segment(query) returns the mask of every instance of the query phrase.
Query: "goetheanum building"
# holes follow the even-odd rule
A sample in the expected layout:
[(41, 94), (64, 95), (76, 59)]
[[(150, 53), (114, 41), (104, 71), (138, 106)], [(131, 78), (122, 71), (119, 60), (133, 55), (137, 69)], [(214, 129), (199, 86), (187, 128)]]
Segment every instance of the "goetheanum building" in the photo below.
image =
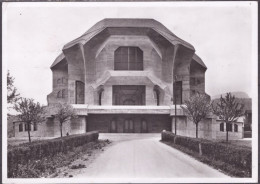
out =
[[(205, 73), (207, 68), (201, 59), (196, 55), (194, 47), (185, 41), (179, 38), (158, 21), (151, 19), (104, 19), (96, 24), (80, 37), (70, 42), (63, 47), (62, 52), (53, 63), (51, 68), (53, 75), (53, 90), (47, 97), (49, 106), (59, 103), (71, 103), (76, 110), (79, 116), (77, 120), (71, 122), (64, 131), (70, 134), (83, 133), (87, 131), (98, 130), (101, 132), (114, 133), (151, 133), (160, 132), (163, 130), (174, 131), (174, 118), (177, 118), (177, 133), (183, 135), (195, 136), (195, 125), (187, 119), (179, 106), (192, 95), (197, 92), (201, 93), (205, 93)], [(217, 120), (210, 117), (200, 124), (199, 133), (200, 137), (216, 138), (222, 135)], [(59, 126), (54, 119), (49, 118), (42, 130), (48, 136), (52, 136), (59, 135)], [(174, 104), (176, 101), (177, 107), (177, 113), (175, 114)]]

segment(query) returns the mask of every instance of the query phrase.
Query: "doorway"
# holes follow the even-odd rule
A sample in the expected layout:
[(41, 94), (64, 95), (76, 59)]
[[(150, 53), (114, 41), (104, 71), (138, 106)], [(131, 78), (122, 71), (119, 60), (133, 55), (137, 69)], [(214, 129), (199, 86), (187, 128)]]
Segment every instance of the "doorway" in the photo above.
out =
[(123, 132), (126, 133), (134, 133), (134, 123), (132, 119), (126, 119), (124, 122)]
[(112, 120), (110, 124), (110, 133), (117, 133), (117, 124), (116, 120)]
[(148, 132), (148, 128), (147, 123), (145, 120), (142, 120), (141, 125), (141, 133), (147, 133)]

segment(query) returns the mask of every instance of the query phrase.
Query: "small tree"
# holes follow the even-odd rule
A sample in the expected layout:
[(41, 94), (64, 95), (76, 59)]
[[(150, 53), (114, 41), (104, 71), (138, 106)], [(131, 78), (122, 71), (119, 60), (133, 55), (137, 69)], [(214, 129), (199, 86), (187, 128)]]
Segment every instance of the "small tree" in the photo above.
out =
[(14, 105), (14, 109), (19, 113), (20, 113), (18, 116), (19, 120), (25, 123), (27, 127), (28, 136), (29, 138), (29, 142), (31, 142), (31, 138), (30, 134), (31, 128), (30, 130), (31, 124), (35, 123), (37, 123), (35, 124), (43, 122), (45, 119), (44, 114), (44, 110), (43, 106), (41, 106), (39, 102), (35, 103), (33, 99), (23, 98), (22, 98)]
[(225, 97), (225, 98), (220, 97), (219, 102), (215, 103), (212, 104), (213, 113), (218, 116), (218, 118), (226, 123), (226, 142), (228, 142), (228, 135), (229, 129), (228, 127), (241, 116), (244, 114), (243, 110), (244, 106), (241, 102), (240, 104), (234, 95), (233, 97), (231, 93), (227, 93)]
[(60, 130), (61, 138), (63, 135), (62, 128), (64, 123), (67, 122), (72, 119), (77, 118), (76, 112), (75, 111), (71, 105), (66, 103), (60, 103), (55, 106), (55, 109), (56, 107), (55, 114), (53, 115), (59, 122)]
[(15, 86), (14, 88), (14, 79), (10, 74), (8, 70), (7, 77), (7, 100), (8, 104), (12, 104), (18, 100), (19, 98), (19, 93), (17, 93), (17, 90)]
[(195, 123), (196, 127), (196, 138), (198, 138), (198, 125), (201, 120), (204, 119), (211, 110), (211, 107), (210, 98), (205, 94), (196, 93), (195, 95), (191, 96), (191, 98), (189, 100), (185, 101), (183, 106), (181, 106), (181, 107), (188, 118), (189, 119)]

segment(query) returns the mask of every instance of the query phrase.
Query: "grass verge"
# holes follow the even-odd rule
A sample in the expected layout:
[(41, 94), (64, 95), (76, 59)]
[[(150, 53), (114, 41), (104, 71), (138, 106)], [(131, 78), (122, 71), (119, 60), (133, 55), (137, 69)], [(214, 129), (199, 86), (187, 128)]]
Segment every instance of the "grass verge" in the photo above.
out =
[(167, 141), (162, 141), (161, 139), (161, 142), (166, 144), (167, 145), (177, 149), (191, 156), (197, 160), (206, 164), (232, 177), (251, 177), (251, 174), (239, 168), (222, 161), (218, 160), (215, 160), (200, 154), (185, 147), (178, 145), (174, 144), (173, 142)]

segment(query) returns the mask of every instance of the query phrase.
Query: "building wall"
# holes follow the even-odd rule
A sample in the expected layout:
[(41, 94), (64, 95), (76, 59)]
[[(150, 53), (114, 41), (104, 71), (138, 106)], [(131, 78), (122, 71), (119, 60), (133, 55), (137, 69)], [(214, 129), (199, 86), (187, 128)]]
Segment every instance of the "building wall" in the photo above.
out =
[(110, 124), (114, 119), (117, 123), (117, 132), (119, 133), (123, 133), (124, 131), (124, 122), (126, 119), (133, 120), (134, 124), (134, 133), (141, 133), (141, 121), (143, 120), (147, 121), (148, 133), (159, 133), (163, 130), (167, 130), (170, 131), (171, 129), (171, 119), (169, 115), (132, 115), (122, 114), (114, 115), (106, 114), (108, 115), (102, 114), (99, 115), (91, 115), (87, 116), (87, 131), (90, 131), (97, 130), (103, 133), (109, 133), (111, 128)]
[(65, 58), (62, 62), (53, 68), (52, 72), (53, 76), (53, 91), (47, 97), (48, 104), (51, 104), (68, 102), (68, 76), (69, 78), (68, 71), (68, 66), (66, 61)]
[[(212, 139), (216, 139), (221, 140), (221, 139), (225, 140), (226, 138), (226, 128), (224, 125), (224, 130), (222, 133), (220, 130), (220, 125), (221, 121), (216, 121), (216, 119), (212, 118), (207, 118), (203, 120), (198, 124), (198, 138)], [(191, 137), (196, 137), (196, 125), (190, 120), (186, 117), (184, 116), (180, 116), (176, 118), (177, 130), (177, 135), (179, 135)], [(233, 125), (232, 132), (229, 132), (229, 138), (230, 140), (235, 139), (242, 139), (243, 133), (243, 127), (242, 123), (236, 123), (238, 126), (238, 132), (234, 132), (234, 123)], [(175, 132), (175, 121), (173, 116), (172, 121), (172, 132)]]

